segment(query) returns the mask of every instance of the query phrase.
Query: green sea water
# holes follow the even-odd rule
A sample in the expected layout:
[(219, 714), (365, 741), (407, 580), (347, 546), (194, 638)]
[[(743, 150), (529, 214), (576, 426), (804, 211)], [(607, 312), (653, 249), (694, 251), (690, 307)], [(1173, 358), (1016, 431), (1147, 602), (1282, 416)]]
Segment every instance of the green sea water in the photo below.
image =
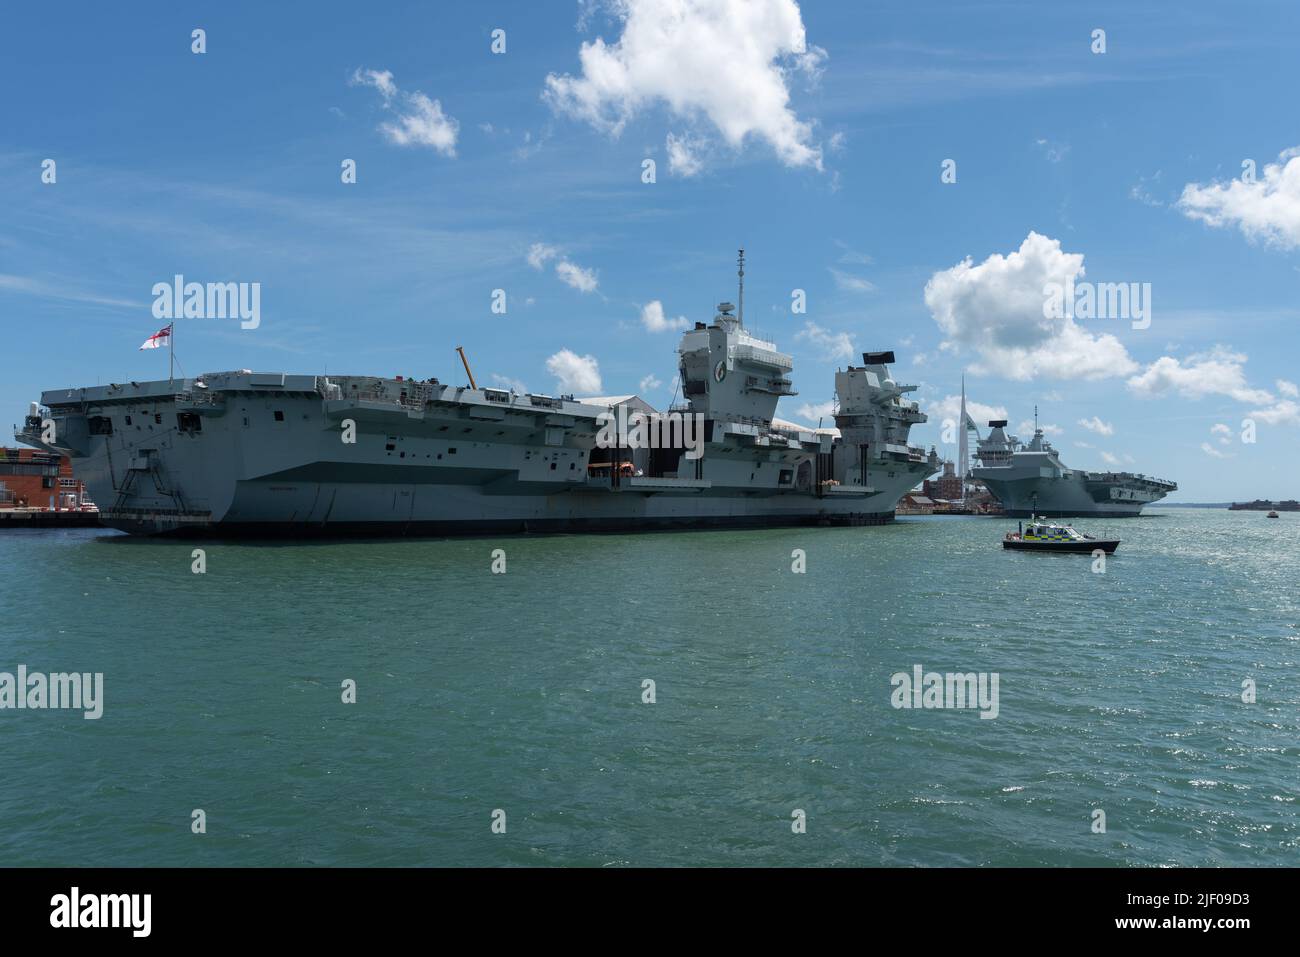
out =
[[(1154, 508), (1143, 519), (1079, 521), (1085, 531), (1124, 539), (1102, 574), (1089, 556), (1023, 554), (1000, 549), (1007, 519), (911, 518), (878, 528), (284, 544), (149, 541), (90, 531), (0, 533), (0, 672), (103, 672), (103, 717), (90, 721), (74, 710), (0, 710), (0, 865), (1300, 865), (1300, 515)], [(1000, 703), (994, 720), (974, 710), (893, 708), (891, 675), (924, 671), (997, 673)], [(206, 550), (206, 574), (192, 573), (194, 547)], [(806, 574), (791, 571), (793, 550), (806, 554)], [(193, 811), (203, 809), (207, 833), (192, 833)], [(505, 550), (506, 573), (491, 572), (496, 548)], [(356, 682), (356, 703), (341, 701), (347, 679)]]

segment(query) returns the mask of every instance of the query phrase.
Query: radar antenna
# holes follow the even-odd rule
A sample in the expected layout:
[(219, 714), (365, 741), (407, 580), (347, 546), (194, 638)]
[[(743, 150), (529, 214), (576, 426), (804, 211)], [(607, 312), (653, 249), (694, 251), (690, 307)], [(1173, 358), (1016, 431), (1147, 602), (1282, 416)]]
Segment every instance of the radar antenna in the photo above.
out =
[(744, 299), (743, 294), (744, 264), (744, 248), (738, 249), (738, 277), (739, 281), (738, 300), (738, 319), (739, 323), (743, 328), (743, 307)]

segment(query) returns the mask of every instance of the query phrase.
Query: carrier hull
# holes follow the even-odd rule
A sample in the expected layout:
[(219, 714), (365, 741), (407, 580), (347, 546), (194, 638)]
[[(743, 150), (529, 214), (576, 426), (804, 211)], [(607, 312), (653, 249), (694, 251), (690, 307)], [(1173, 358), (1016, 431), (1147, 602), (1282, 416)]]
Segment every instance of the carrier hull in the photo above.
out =
[(453, 535), (882, 524), (891, 520), (900, 496), (938, 469), (938, 454), (907, 445), (909, 429), (927, 418), (888, 372), (893, 352), (863, 353), (863, 365), (836, 372), (837, 430), (814, 429), (774, 418), (780, 397), (793, 396), (792, 358), (746, 328), (730, 303), (721, 303), (712, 324), (697, 322), (680, 340), (678, 373), (683, 404), (660, 414), (637, 395), (578, 399), (477, 387), (465, 361), (468, 387), (403, 377), (321, 376), (242, 371), (205, 374), (196, 378), (56, 390), (44, 393), (16, 438), (67, 455), (101, 510), (101, 524), (134, 534), (291, 537)]
[[(788, 429), (773, 431), (713, 422), (696, 462), (679, 453), (673, 468), (656, 475), (612, 476), (592, 469), (612, 453), (597, 446), (598, 417), (607, 410), (566, 399), (489, 395), (490, 391), (440, 386), (418, 404), (356, 394), (340, 397), (312, 377), (276, 377), (275, 387), (260, 387), (245, 373), (206, 375), (206, 391), (190, 381), (144, 383), (51, 392), (42, 396), (49, 416), (30, 421), (18, 439), (40, 445), (43, 423), (53, 422), (58, 438), (44, 446), (67, 453), (90, 494), (101, 504), (100, 525), (138, 535), (293, 538), (439, 536), (885, 524), (892, 520), (899, 496), (934, 472), (934, 461), (913, 451), (883, 452), (849, 483), (831, 477), (849, 459), (859, 468), (859, 453), (840, 454), (828, 436)], [(615, 457), (649, 462), (651, 453), (619, 449)], [(345, 427), (356, 431), (352, 444), (340, 440)]]

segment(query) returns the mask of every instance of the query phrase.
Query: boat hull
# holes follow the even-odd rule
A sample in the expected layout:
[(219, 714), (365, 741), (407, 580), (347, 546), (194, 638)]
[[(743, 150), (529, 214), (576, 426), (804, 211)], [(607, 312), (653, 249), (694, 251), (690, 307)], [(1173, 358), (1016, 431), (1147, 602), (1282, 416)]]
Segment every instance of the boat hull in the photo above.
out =
[(1085, 553), (1090, 554), (1097, 550), (1101, 550), (1107, 554), (1113, 554), (1120, 543), (1119, 540), (1101, 540), (1058, 542), (1034, 542), (1003, 540), (1004, 549), (1046, 552), (1075, 553)]

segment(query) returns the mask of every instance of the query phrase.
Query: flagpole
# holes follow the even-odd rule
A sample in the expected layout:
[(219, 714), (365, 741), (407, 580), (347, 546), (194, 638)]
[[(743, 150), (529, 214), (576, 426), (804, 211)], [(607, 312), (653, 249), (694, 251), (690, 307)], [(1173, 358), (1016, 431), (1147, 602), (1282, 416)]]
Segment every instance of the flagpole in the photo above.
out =
[(174, 320), (169, 326), (169, 333), (168, 337), (169, 345), (169, 389), (173, 388), (174, 376)]

